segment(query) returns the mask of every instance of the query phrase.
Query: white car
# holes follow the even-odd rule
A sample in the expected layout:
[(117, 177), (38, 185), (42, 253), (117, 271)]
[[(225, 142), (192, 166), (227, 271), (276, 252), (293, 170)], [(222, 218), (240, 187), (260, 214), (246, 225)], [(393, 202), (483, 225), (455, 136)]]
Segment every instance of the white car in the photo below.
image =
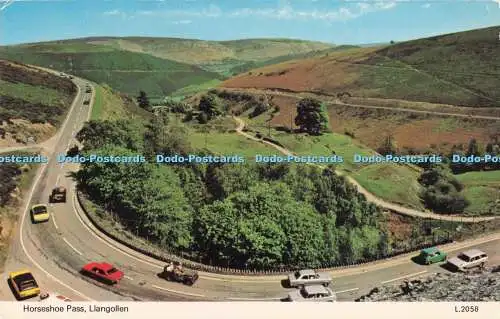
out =
[(309, 301), (316, 302), (336, 302), (336, 296), (332, 289), (329, 288), (322, 285), (309, 285), (296, 290), (289, 293), (287, 298), (285, 299), (286, 301), (297, 302)]
[(461, 253), (456, 257), (448, 259), (448, 265), (452, 270), (459, 271), (465, 271), (472, 268), (477, 267), (484, 267), (488, 259), (487, 254), (477, 249), (472, 249)]

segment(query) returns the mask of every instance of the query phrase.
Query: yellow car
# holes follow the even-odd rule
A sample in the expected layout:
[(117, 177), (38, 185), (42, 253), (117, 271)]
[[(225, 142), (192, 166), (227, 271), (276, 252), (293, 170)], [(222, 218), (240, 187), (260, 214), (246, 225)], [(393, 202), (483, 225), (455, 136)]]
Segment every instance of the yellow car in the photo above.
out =
[(40, 204), (32, 206), (31, 210), (31, 214), (33, 222), (45, 222), (49, 220), (50, 214), (49, 216), (49, 211), (47, 206), (42, 204)]
[(24, 299), (36, 296), (40, 294), (40, 289), (35, 279), (31, 273), (26, 270), (22, 270), (24, 271), (12, 272), (9, 275), (9, 281), (15, 294), (18, 299)]

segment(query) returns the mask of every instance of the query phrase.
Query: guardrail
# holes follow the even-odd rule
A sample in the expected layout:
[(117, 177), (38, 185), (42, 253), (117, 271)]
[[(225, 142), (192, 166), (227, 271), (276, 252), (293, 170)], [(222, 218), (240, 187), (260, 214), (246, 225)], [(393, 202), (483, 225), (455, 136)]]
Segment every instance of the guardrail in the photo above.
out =
[[(183, 266), (190, 269), (211, 273), (229, 275), (255, 276), (272, 275), (284, 275), (299, 269), (298, 267), (284, 267), (266, 270), (250, 269), (238, 269), (226, 267), (213, 266), (204, 264), (190, 260), (167, 251), (126, 230), (120, 229), (112, 229), (114, 225), (106, 225), (106, 221), (95, 212), (91, 212), (87, 205), (91, 205), (98, 209), (104, 211), (89, 200), (82, 190), (76, 190), (77, 200), (82, 210), (93, 225), (98, 230), (108, 237), (129, 248), (147, 256), (167, 263), (175, 261), (182, 262)], [(367, 259), (357, 263), (332, 265), (322, 268), (315, 268), (319, 271), (334, 271), (356, 267), (370, 263), (386, 261), (396, 257), (408, 256), (413, 255), (421, 249), (443, 244), (452, 243), (451, 239), (445, 239), (440, 241), (423, 243), (414, 248), (395, 252), (389, 255), (378, 258)], [(111, 223), (116, 222), (107, 220)]]

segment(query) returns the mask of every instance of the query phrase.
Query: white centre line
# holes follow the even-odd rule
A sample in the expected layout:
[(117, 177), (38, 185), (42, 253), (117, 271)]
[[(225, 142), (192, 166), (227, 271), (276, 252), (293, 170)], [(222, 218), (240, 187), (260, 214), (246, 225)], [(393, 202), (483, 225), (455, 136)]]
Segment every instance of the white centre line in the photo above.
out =
[(66, 242), (68, 246), (69, 246), (76, 252), (80, 255), (84, 255), (79, 251), (74, 247), (74, 246), (69, 243), (69, 241), (65, 240), (67, 239), (63, 237), (62, 239)]
[(55, 219), (55, 215), (53, 213), (51, 217), (51, 218), (53, 222), (56, 229), (58, 229), (58, 226)]
[(152, 285), (152, 287), (157, 289), (167, 291), (173, 293), (184, 295), (187, 295), (201, 297), (205, 297), (204, 295), (191, 293), (183, 292), (170, 289), (164, 288), (165, 287), (161, 287), (154, 285)]
[(384, 284), (396, 281), (403, 279), (417, 276), (428, 272), (426, 271), (421, 271), (421, 272), (410, 274), (396, 278), (389, 280), (381, 282), (381, 284)]
[(60, 173), (57, 177), (56, 182), (56, 186), (60, 185), (59, 184), (60, 178)]
[(359, 288), (351, 288), (353, 289), (349, 289), (340, 291), (335, 291), (336, 294), (338, 294), (350, 292), (359, 290)]

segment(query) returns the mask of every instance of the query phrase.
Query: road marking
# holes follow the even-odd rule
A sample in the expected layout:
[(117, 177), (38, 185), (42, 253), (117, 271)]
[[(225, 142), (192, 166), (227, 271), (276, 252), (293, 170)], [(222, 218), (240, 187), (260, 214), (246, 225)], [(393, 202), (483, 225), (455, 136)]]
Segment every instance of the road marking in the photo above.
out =
[(53, 222), (56, 229), (58, 229), (58, 226), (55, 219), (55, 215), (53, 213), (51, 217), (51, 218)]
[[(22, 217), (20, 221), (20, 235), (19, 233), (21, 248), (22, 246), (23, 251), (30, 261), (35, 266), (53, 280), (63, 286), (75, 293), (79, 296), (89, 301), (95, 301), (66, 284), (57, 278), (46, 270), (39, 264), (33, 258), (29, 253), (24, 243), (23, 235), (24, 233), (23, 229), (27, 214), (29, 210), (29, 206), (37, 185), (42, 177), (47, 165), (44, 165), (40, 173), (36, 178), (28, 195), (26, 199), (26, 205)], [(63, 130), (67, 123), (67, 119), (62, 128)], [(78, 93), (76, 99), (78, 96), (80, 90), (78, 86)]]
[(359, 290), (359, 288), (353, 288), (351, 289), (339, 291), (335, 291), (336, 294), (338, 294), (350, 292)]
[(205, 297), (205, 295), (190, 293), (183, 292), (175, 290), (169, 289), (163, 287), (155, 286), (157, 285), (152, 285), (152, 287), (157, 289), (162, 290), (173, 293), (177, 293), (177, 294), (193, 296), (200, 297)]
[(420, 272), (411, 274), (403, 276), (389, 280), (381, 282), (381, 284), (384, 284), (396, 281), (403, 279), (417, 276), (429, 272), (427, 271), (422, 271)]
[(244, 301), (278, 301), (282, 299), (280, 298), (227, 298), (227, 300)]
[(120, 253), (140, 262), (147, 264), (158, 269), (164, 269), (164, 267), (154, 264), (136, 257), (131, 255), (126, 252), (119, 249), (115, 247), (102, 238), (97, 235), (82, 219), (77, 211), (76, 204), (75, 206), (76, 197), (75, 193), (73, 193), (72, 202), (73, 210), (75, 214), (80, 222), (89, 232), (89, 233), (109, 247), (115, 250)]
[(65, 240), (67, 239), (63, 237), (63, 239), (62, 237), (63, 241), (65, 241), (68, 246), (69, 246), (76, 252), (80, 255), (84, 255), (79, 251), (67, 240)]
[(124, 278), (129, 279), (127, 280), (132, 280), (133, 282), (133, 278), (130, 277), (125, 275)]
[(57, 179), (55, 185), (58, 186), (59, 185), (60, 177), (60, 173), (57, 177)]

